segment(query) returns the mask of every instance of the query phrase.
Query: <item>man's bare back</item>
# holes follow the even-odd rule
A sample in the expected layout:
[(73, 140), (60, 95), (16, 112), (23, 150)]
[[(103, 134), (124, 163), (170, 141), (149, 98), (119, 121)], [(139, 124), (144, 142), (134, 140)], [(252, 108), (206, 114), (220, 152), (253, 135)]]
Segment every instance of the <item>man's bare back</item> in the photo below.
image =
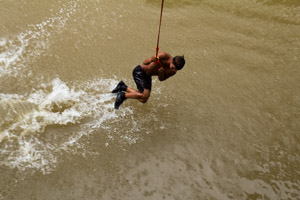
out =
[(133, 77), (138, 89), (138, 90), (133, 89), (129, 87), (121, 80), (112, 93), (118, 93), (115, 104), (115, 109), (118, 109), (121, 104), (128, 98), (136, 99), (145, 104), (150, 96), (152, 84), (152, 76), (158, 76), (159, 81), (163, 81), (176, 74), (177, 70), (181, 70), (184, 65), (185, 65), (185, 61), (184, 56), (177, 56), (173, 58), (171, 55), (165, 52), (160, 52), (157, 57), (153, 56), (148, 58), (144, 60), (143, 64), (136, 66), (133, 71)]

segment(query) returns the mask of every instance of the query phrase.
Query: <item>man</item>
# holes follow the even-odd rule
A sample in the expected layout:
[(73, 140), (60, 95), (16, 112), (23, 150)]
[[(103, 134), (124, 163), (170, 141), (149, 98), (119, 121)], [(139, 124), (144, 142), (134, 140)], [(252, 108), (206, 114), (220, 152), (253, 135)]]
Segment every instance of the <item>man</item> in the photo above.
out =
[(118, 93), (117, 96), (114, 107), (119, 110), (119, 106), (128, 98), (134, 99), (138, 99), (141, 103), (146, 103), (150, 95), (152, 84), (152, 76), (158, 76), (159, 81), (163, 81), (176, 74), (177, 70), (181, 70), (185, 64), (184, 56), (177, 56), (173, 58), (171, 55), (165, 52), (160, 52), (157, 57), (153, 56), (148, 58), (144, 60), (143, 64), (138, 66), (134, 68), (133, 73), (133, 77), (137, 86), (138, 91), (129, 87), (121, 80), (116, 87), (111, 93)]

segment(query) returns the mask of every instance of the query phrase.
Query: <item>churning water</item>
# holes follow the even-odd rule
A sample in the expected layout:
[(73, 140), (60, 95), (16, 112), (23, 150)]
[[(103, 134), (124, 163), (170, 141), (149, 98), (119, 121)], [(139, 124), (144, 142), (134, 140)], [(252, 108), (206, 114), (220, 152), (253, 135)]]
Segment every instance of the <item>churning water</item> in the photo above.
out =
[(300, 0), (165, 0), (160, 42), (160, 49), (174, 55), (185, 55), (187, 65), (173, 77), (162, 83), (153, 77), (153, 89), (147, 105), (134, 100), (126, 100), (119, 110), (113, 110), (115, 95), (110, 92), (121, 79), (135, 89), (135, 85), (131, 75), (132, 69), (146, 58), (154, 55), (157, 35), (161, 0), (135, 0), (119, 1), (101, 0), (21, 1), (1, 0), (0, 8), (0, 199), (173, 199), (300, 199), (300, 67)]

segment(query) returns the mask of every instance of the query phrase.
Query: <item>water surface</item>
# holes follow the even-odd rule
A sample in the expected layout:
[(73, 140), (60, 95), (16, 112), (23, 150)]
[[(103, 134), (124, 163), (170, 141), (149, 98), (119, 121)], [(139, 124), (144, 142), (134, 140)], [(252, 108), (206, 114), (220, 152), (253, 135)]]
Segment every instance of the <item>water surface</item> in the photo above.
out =
[(162, 83), (153, 77), (153, 90), (148, 104), (141, 104), (137, 101), (127, 100), (118, 111), (113, 109), (115, 97), (110, 92), (121, 78), (130, 86), (135, 87), (131, 74), (133, 68), (155, 52), (161, 0), (95, 1), (82, 0), (46, 1), (21, 1), (1, 0), (0, 8), (0, 199), (179, 199), (300, 199), (299, 149), (300, 111), (300, 1), (293, 0), (165, 0), (160, 42), (160, 50), (175, 55), (185, 55), (187, 65), (173, 77)]

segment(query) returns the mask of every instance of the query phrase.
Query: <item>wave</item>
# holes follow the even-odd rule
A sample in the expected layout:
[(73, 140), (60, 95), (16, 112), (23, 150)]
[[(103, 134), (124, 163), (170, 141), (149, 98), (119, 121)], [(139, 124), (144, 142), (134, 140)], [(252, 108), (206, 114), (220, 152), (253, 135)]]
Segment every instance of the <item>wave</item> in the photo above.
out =
[[(39, 89), (33, 89), (31, 93), (27, 96), (23, 95), (0, 94), (0, 112), (4, 114), (0, 119), (0, 143), (1, 159), (0, 164), (12, 167), (16, 167), (22, 170), (30, 168), (41, 170), (45, 173), (54, 168), (57, 159), (57, 155), (63, 150), (67, 150), (78, 144), (78, 140), (84, 135), (88, 135), (100, 128), (103, 122), (113, 119), (131, 112), (129, 108), (125, 108), (119, 111), (115, 111), (113, 107), (115, 94), (107, 93), (103, 93), (103, 91), (111, 91), (118, 81), (107, 79), (100, 79), (77, 86), (78, 89), (72, 88), (58, 78), (47, 84), (40, 84)], [(46, 134), (48, 127), (56, 128), (56, 134), (51, 136)], [(76, 126), (76, 130), (69, 130), (71, 126)], [(60, 131), (65, 133), (59, 135)]]
[(15, 77), (18, 75), (22, 75), (18, 72), (22, 69), (25, 68), (29, 61), (32, 62), (35, 58), (39, 58), (49, 47), (51, 44), (51, 36), (54, 34), (60, 34), (64, 29), (68, 20), (72, 17), (76, 10), (77, 5), (76, 1), (69, 4), (71, 5), (62, 5), (60, 11), (56, 13), (51, 17), (45, 20), (38, 24), (32, 24), (28, 25), (28, 30), (27, 30), (12, 38), (0, 38), (0, 77), (6, 75), (10, 75)]
[[(103, 148), (108, 147), (111, 143), (120, 142), (120, 145), (131, 145), (142, 139), (144, 134), (148, 135), (150, 129), (154, 131), (168, 128), (172, 123), (165, 120), (158, 120), (157, 113), (167, 113), (168, 107), (166, 104), (160, 103), (146, 112), (138, 112), (142, 104), (130, 106), (131, 101), (126, 102), (120, 110), (115, 110), (114, 105), (115, 95), (110, 92), (118, 83), (117, 80), (100, 78), (85, 82), (74, 83), (70, 86), (59, 78), (56, 78), (48, 83), (41, 83), (28, 94), (23, 95), (13, 94), (0, 94), (0, 113), (4, 113), (0, 118), (0, 165), (3, 165), (21, 170), (32, 169), (41, 171), (44, 173), (49, 173), (55, 168), (58, 161), (58, 157), (64, 152), (77, 154), (79, 149), (83, 149), (83, 155), (89, 152), (81, 146), (85, 143), (80, 140), (96, 133), (101, 135)], [(160, 93), (161, 88), (154, 88), (153, 93)], [(158, 94), (156, 98), (160, 98)]]

